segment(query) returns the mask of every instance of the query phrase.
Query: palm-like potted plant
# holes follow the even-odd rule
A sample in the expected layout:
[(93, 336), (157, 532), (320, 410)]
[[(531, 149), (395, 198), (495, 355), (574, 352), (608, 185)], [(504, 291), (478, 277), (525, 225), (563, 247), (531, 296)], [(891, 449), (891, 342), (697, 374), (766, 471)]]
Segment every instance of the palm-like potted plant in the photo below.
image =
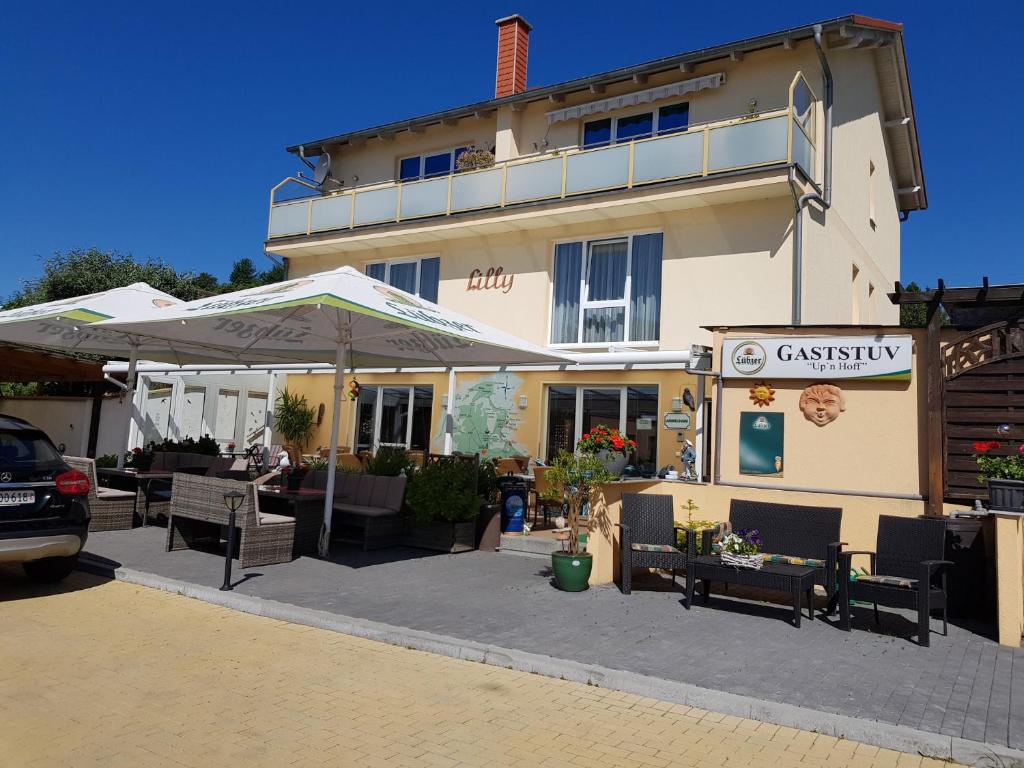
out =
[(552, 486), (560, 488), (566, 511), (568, 534), (565, 551), (552, 553), (552, 565), (556, 586), (564, 591), (582, 591), (587, 589), (593, 564), (593, 555), (585, 552), (580, 543), (580, 536), (584, 523), (584, 506), (589, 505), (593, 509), (593, 499), (599, 486), (616, 478), (607, 470), (604, 463), (598, 456), (588, 453), (570, 454), (562, 451), (553, 461), (546, 475)]
[(606, 470), (616, 477), (620, 476), (627, 465), (629, 456), (637, 448), (637, 443), (615, 428), (610, 428), (602, 424), (594, 427), (588, 432), (583, 434), (577, 445), (577, 453), (594, 455), (602, 462)]
[[(996, 511), (1011, 512), (1024, 515), (1024, 443), (1014, 449), (994, 440), (974, 443), (975, 459), (980, 469), (979, 482), (987, 483), (989, 494), (989, 508)], [(1007, 448), (1010, 452), (999, 454), (994, 453)]]
[(313, 409), (308, 406), (305, 396), (291, 393), (286, 387), (276, 399), (274, 414), (274, 429), (286, 442), (292, 464), (298, 464), (301, 460), (301, 453), (312, 437), (316, 427), (316, 415)]

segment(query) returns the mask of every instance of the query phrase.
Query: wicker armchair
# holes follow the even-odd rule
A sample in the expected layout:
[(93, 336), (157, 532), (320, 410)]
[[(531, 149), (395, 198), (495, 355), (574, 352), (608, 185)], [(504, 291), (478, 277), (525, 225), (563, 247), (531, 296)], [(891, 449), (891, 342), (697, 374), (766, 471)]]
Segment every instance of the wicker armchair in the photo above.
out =
[(622, 522), (616, 524), (620, 529), (620, 562), (621, 580), (620, 587), (623, 594), (631, 594), (632, 572), (633, 568), (650, 568), (671, 569), (674, 584), (677, 571), (685, 568), (690, 558), (696, 555), (696, 536), (687, 536), (687, 552), (679, 550), (676, 546), (676, 532), (674, 526), (673, 497), (669, 495), (628, 493), (622, 495)]
[[(946, 568), (954, 563), (944, 560), (946, 524), (945, 520), (880, 516), (875, 551), (844, 551), (839, 556), (839, 583), (840, 627), (847, 632), (851, 629), (850, 599), (873, 603), (875, 623), (879, 622), (878, 605), (916, 609), (918, 616), (918, 643), (925, 647), (930, 646), (930, 612), (941, 609), (944, 635), (948, 632), (947, 611)], [(861, 575), (850, 581), (851, 560), (854, 555), (869, 555), (871, 575)]]
[(239, 565), (244, 568), (292, 561), (293, 557), (293, 544), (295, 536), (295, 518), (260, 512), (256, 483), (177, 473), (174, 474), (166, 546), (167, 551), (185, 549), (202, 539), (219, 541), (221, 527), (228, 525), (229, 513), (223, 495), (232, 491), (241, 491), (246, 496), (236, 513), (236, 524), (240, 533), (238, 548)]
[(64, 459), (69, 466), (85, 474), (89, 479), (90, 487), (88, 499), (91, 516), (89, 527), (90, 531), (127, 530), (132, 528), (136, 504), (136, 494), (132, 491), (128, 491), (102, 487), (98, 484), (95, 461), (89, 458), (65, 456)]

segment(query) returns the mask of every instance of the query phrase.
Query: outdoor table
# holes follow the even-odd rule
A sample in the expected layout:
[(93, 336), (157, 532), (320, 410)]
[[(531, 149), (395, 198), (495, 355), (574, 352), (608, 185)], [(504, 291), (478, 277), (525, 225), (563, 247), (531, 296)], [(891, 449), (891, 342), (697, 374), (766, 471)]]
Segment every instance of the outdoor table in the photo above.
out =
[(695, 583), (699, 578), (702, 582), (703, 601), (706, 605), (710, 599), (710, 585), (712, 581), (730, 583), (788, 592), (792, 598), (794, 626), (799, 628), (801, 624), (801, 609), (802, 595), (807, 594), (809, 619), (813, 620), (813, 605), (815, 568), (778, 563), (764, 563), (761, 569), (740, 568), (722, 563), (719, 555), (703, 555), (690, 560), (687, 566), (687, 589), (686, 608), (690, 608), (693, 600)]
[[(145, 509), (141, 515), (142, 528), (148, 526), (148, 516), (150, 504), (150, 486), (155, 481), (165, 481), (170, 482), (173, 478), (173, 473), (162, 471), (141, 471), (128, 468), (121, 469), (113, 468), (96, 468), (97, 479), (107, 479), (106, 487), (119, 487), (124, 490), (131, 490), (136, 492), (136, 512), (137, 510), (137, 493), (140, 488), (146, 499)], [(112, 479), (119, 482), (113, 485), (109, 484)]]
[(282, 486), (270, 486), (264, 485), (257, 488), (261, 506), (266, 502), (276, 510), (284, 510), (277, 513), (295, 518), (295, 540), (293, 550), (294, 554), (308, 554), (317, 552), (318, 543), (323, 519), (324, 502), (326, 494), (323, 489), (305, 488), (290, 490)]

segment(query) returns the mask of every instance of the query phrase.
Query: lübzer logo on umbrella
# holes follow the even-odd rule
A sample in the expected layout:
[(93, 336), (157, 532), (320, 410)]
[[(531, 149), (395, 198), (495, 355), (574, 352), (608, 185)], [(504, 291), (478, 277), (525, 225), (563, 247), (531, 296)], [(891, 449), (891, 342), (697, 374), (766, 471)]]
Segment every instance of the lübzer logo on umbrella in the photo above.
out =
[(744, 375), (752, 375), (757, 373), (766, 365), (767, 355), (763, 347), (756, 342), (748, 341), (737, 344), (732, 355), (732, 365), (737, 372)]

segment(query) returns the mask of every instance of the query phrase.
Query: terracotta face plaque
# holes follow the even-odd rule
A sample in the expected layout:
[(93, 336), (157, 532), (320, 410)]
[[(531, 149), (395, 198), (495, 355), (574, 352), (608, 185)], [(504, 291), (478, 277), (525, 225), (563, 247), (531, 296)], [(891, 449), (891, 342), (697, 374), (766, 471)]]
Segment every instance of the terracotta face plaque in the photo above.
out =
[(845, 411), (845, 399), (842, 391), (837, 385), (823, 383), (809, 385), (803, 392), (799, 400), (799, 407), (806, 419), (821, 427), (826, 425), (837, 419), (840, 413)]

